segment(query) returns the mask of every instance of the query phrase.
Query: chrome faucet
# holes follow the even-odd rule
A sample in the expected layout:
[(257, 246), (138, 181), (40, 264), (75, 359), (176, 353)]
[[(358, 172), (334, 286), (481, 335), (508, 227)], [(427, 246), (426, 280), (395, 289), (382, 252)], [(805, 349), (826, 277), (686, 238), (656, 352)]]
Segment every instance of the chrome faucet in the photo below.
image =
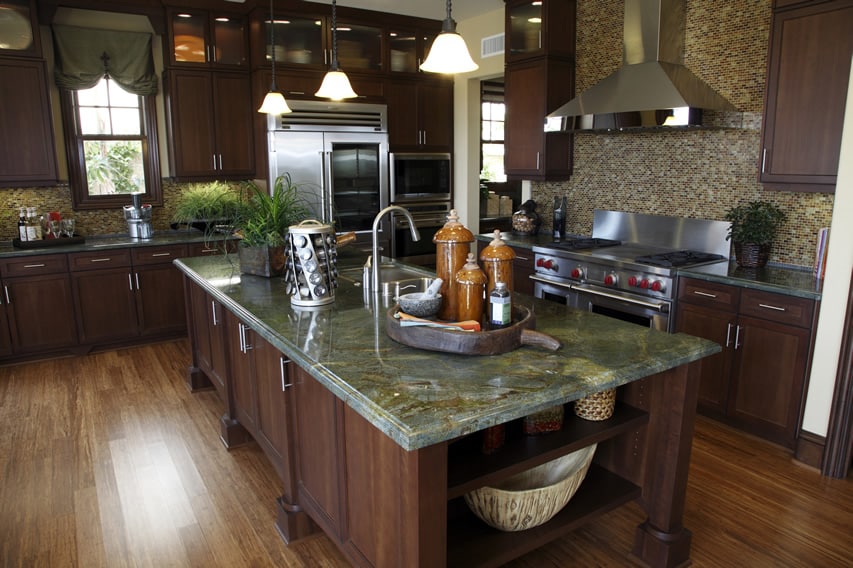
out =
[(409, 223), (413, 241), (420, 241), (420, 235), (409, 211), (401, 206), (391, 205), (381, 210), (374, 219), (372, 227), (372, 255), (365, 265), (365, 269), (370, 269), (370, 290), (374, 293), (378, 293), (381, 287), (380, 274), (380, 268), (381, 260), (379, 255), (378, 236), (378, 230), (381, 218), (385, 215), (393, 211), (399, 211), (405, 216)]

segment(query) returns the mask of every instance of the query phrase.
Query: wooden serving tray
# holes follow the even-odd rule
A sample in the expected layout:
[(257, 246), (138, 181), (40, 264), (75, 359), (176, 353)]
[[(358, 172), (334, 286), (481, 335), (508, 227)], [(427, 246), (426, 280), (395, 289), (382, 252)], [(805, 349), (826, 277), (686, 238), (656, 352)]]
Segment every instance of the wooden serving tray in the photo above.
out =
[(529, 308), (522, 306), (513, 306), (513, 324), (505, 328), (475, 332), (419, 326), (403, 327), (395, 316), (396, 312), (400, 310), (399, 306), (394, 306), (386, 313), (386, 332), (391, 339), (405, 345), (427, 350), (472, 355), (492, 355), (506, 353), (524, 345), (535, 346), (554, 351), (561, 347), (560, 342), (554, 337), (534, 330), (536, 318)]

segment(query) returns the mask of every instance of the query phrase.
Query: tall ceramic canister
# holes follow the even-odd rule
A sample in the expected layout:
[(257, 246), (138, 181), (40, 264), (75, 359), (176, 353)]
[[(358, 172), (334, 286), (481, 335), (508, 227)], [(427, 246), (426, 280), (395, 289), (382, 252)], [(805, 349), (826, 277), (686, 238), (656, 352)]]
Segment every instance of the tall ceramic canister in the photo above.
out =
[(469, 253), (466, 263), (456, 276), (457, 290), (457, 321), (464, 321), (470, 320), (481, 321), (484, 312), (485, 294), (487, 279), (486, 275), (477, 263), (474, 253)]
[(473, 233), (459, 222), (457, 212), (454, 208), (448, 215), (448, 219), (445, 225), (435, 233), (433, 241), (436, 245), (436, 275), (443, 280), (440, 291), (443, 299), (438, 315), (439, 319), (448, 320), (455, 320), (457, 313), (457, 285), (455, 276), (464, 265), (472, 243), (475, 239)]
[(500, 230), (495, 230), (493, 239), (488, 246), (484, 247), (481, 252), (479, 258), (483, 265), (483, 268), (488, 278), (486, 297), (494, 290), (496, 282), (504, 282), (510, 292), (513, 290), (513, 264), (515, 257), (515, 253), (512, 248), (505, 243), (500, 237), (501, 233)]

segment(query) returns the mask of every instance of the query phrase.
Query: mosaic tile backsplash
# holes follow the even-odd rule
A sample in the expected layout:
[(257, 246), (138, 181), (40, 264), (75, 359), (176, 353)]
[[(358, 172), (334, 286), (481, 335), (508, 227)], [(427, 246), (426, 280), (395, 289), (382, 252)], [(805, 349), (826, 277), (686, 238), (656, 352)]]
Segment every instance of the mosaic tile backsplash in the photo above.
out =
[[(726, 210), (746, 200), (763, 199), (777, 204), (789, 215), (771, 254), (771, 262), (807, 267), (812, 267), (818, 230), (831, 224), (833, 194), (766, 191), (758, 181), (761, 124), (772, 0), (747, 0), (740, 2), (719, 2), (712, 0), (691, 0), (686, 2), (685, 65), (744, 113), (743, 129), (729, 130), (579, 134), (575, 136), (574, 175), (566, 182), (534, 183), (532, 191), (545, 224), (550, 224), (553, 197), (566, 194), (569, 204), (567, 231), (587, 235), (592, 229), (593, 209), (610, 209), (641, 213), (723, 220)], [(621, 65), (624, 0), (578, 0), (576, 81), (578, 90), (589, 88)]]

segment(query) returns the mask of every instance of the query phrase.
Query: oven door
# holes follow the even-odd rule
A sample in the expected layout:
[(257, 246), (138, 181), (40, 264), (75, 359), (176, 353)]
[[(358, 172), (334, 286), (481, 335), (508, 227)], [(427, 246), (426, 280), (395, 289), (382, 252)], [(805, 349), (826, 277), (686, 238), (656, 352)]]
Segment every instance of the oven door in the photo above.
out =
[(410, 213), (420, 235), (420, 241), (414, 241), (411, 236), (409, 221), (405, 216), (392, 210), (392, 256), (401, 261), (426, 267), (434, 268), (436, 263), (436, 250), (433, 238), (438, 231), (445, 225), (451, 207), (450, 202), (437, 202), (439, 203), (416, 204), (406, 204), (406, 208)]
[(564, 282), (556, 282), (534, 275), (530, 277), (535, 281), (534, 294), (537, 298), (550, 300), (565, 304), (575, 308), (603, 315), (649, 328), (671, 332), (671, 301), (645, 298), (578, 283)]

